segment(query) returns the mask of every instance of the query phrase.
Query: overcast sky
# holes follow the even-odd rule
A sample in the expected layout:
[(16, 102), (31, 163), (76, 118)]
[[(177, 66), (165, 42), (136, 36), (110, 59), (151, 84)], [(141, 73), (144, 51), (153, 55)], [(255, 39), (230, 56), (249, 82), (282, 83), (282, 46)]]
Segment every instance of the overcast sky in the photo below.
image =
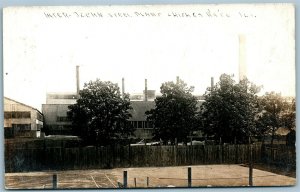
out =
[[(287, 96), (295, 96), (295, 51), (294, 8), (289, 5), (240, 5), (178, 6), (102, 7), (53, 7), (17, 8), (4, 10), (4, 30), (3, 34), (4, 50), (4, 96), (14, 99), (40, 109), (45, 100), (47, 92), (76, 92), (75, 66), (80, 65), (80, 85), (82, 89), (84, 83), (97, 78), (121, 84), (121, 78), (125, 77), (125, 91), (131, 93), (142, 93), (144, 86), (144, 79), (148, 78), (148, 89), (154, 89), (158, 94), (161, 83), (168, 81), (175, 81), (177, 75), (190, 85), (195, 87), (195, 94), (203, 94), (210, 83), (210, 77), (214, 77), (216, 82), (222, 73), (234, 74), (237, 82), (239, 74), (239, 36), (245, 36), (245, 60), (248, 79), (258, 85), (264, 85), (262, 92), (275, 91)], [(150, 16), (144, 16), (146, 11)]]

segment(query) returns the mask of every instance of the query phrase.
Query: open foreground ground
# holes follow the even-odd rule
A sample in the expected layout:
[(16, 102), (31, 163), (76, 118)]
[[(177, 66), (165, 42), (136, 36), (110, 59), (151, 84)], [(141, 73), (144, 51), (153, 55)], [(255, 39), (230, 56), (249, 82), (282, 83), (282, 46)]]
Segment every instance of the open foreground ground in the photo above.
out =
[[(128, 187), (132, 188), (136, 187), (141, 188), (149, 187), (153, 188), (160, 187), (188, 187), (188, 167), (191, 167), (192, 171), (192, 187), (212, 187), (216, 186), (220, 187), (225, 186), (248, 186), (249, 168), (241, 165), (200, 165), (196, 166), (159, 167), (135, 168), (123, 168), (109, 169), (87, 170), (54, 171), (18, 173), (5, 173), (5, 185), (7, 189), (35, 189), (52, 188), (53, 186), (52, 182), (53, 174), (57, 174), (57, 188), (61, 189), (66, 188), (118, 188), (123, 181), (123, 171), (127, 171), (128, 183)], [(256, 169), (253, 169), (253, 186), (289, 186), (297, 184), (295, 178)]]

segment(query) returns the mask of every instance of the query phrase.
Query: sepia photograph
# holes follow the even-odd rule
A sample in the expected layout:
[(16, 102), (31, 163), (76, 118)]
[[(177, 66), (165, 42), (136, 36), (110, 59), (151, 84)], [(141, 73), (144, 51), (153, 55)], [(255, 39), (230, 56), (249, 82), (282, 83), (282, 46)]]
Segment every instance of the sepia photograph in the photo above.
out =
[(286, 3), (263, 4), (208, 4), (65, 6), (15, 6), (3, 8), (3, 54), (4, 174), (5, 189), (137, 189), (237, 187), (290, 187), (296, 185), (296, 74), (295, 51), (295, 5)]

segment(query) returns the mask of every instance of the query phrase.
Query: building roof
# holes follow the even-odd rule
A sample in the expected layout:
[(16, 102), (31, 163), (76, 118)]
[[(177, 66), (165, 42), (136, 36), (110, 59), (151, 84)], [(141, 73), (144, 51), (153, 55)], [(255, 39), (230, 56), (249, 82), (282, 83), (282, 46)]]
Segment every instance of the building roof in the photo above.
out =
[(42, 114), (39, 110), (33, 107), (28, 105), (15, 100), (7, 97), (5, 97), (3, 98), (19, 104), (30, 108), (34, 110), (35, 110), (41, 114)]
[(46, 96), (47, 99), (77, 99), (77, 96), (79, 96), (75, 93), (47, 93)]
[[(150, 110), (154, 108), (155, 108), (155, 101), (131, 101), (131, 104), (132, 110), (130, 110), (130, 112), (132, 116), (130, 120), (133, 121), (146, 121), (146, 117), (145, 112)], [(197, 103), (197, 107), (200, 107), (204, 101), (200, 100)]]
[(146, 117), (145, 112), (149, 110), (154, 108), (155, 106), (155, 102), (153, 101), (131, 101), (131, 104), (132, 110), (130, 110), (131, 116), (132, 114), (131, 121), (145, 121), (146, 119)]
[(283, 127), (281, 127), (277, 129), (276, 132), (277, 135), (285, 136), (286, 135), (291, 131), (289, 128)]

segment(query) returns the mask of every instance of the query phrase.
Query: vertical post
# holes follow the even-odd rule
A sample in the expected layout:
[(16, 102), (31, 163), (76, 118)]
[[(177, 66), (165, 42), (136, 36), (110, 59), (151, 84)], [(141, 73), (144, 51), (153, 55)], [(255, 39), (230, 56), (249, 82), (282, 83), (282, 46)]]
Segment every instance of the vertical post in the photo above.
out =
[(211, 77), (211, 92), (213, 90), (214, 84), (214, 79), (215, 78)]
[(136, 178), (134, 178), (134, 185), (136, 189)]
[(177, 163), (177, 138), (175, 138), (175, 145), (173, 147), (174, 151), (174, 155), (175, 159), (174, 157), (175, 165), (176, 167)]
[(247, 73), (246, 60), (247, 60), (246, 57), (246, 38), (244, 34), (240, 34), (239, 37), (239, 81), (240, 81), (246, 78)]
[(223, 145), (220, 144), (219, 147), (219, 158), (221, 165), (223, 162)]
[(148, 100), (148, 96), (147, 83), (147, 79), (145, 79), (145, 99), (143, 100), (147, 101)]
[[(239, 148), (237, 144), (235, 144), (235, 163), (238, 164), (238, 156), (239, 158), (238, 153)], [(236, 141), (235, 140), (235, 142), (236, 142)]]
[(125, 87), (124, 78), (122, 78), (122, 98), (124, 98), (125, 92)]
[(78, 97), (79, 95), (80, 86), (79, 83), (80, 85), (79, 80), (79, 67), (77, 64), (76, 69), (76, 93)]
[(179, 76), (177, 76), (176, 79), (176, 83), (178, 86), (179, 82)]
[(192, 181), (191, 174), (191, 167), (188, 167), (188, 187), (190, 188), (192, 186), (192, 182), (191, 179)]
[(124, 171), (123, 174), (123, 187), (126, 188), (127, 188), (127, 171)]
[(53, 189), (57, 189), (57, 174), (53, 174)]
[(149, 177), (147, 177), (147, 187), (149, 187)]
[(253, 186), (253, 171), (252, 156), (252, 148), (250, 138), (249, 136), (249, 153), (248, 151), (249, 155), (248, 153), (249, 157), (249, 186)]

